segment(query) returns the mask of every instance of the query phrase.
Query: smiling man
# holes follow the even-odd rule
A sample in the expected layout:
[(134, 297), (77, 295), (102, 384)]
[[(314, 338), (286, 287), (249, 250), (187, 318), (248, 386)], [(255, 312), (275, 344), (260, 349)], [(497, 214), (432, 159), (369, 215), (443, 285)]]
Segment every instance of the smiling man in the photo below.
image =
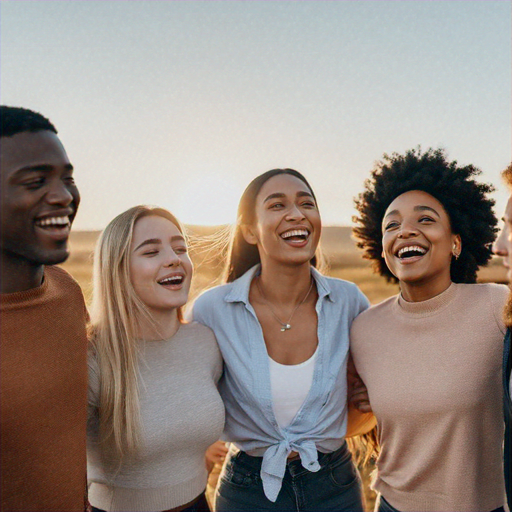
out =
[(0, 160), (1, 201), (0, 286), (1, 343), (0, 372), (1, 511), (84, 511), (84, 495), (86, 476), (86, 409), (87, 373), (86, 308), (79, 285), (63, 270), (53, 266), (66, 260), (68, 256), (68, 235), (81, 198), (73, 179), (73, 168), (52, 124), (40, 114), (21, 108), (0, 106), (1, 133)]

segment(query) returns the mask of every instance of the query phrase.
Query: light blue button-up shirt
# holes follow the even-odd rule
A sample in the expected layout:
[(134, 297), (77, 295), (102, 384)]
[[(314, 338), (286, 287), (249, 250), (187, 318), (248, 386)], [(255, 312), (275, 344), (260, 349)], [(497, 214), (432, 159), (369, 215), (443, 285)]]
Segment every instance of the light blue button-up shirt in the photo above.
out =
[(192, 313), (193, 319), (209, 327), (214, 331), (225, 362), (224, 375), (220, 383), (220, 390), (226, 409), (226, 421), (223, 439), (231, 442), (239, 449), (248, 452), (263, 452), (261, 475), (265, 496), (274, 503), (281, 488), (286, 468), (287, 456), (293, 451), (299, 452), (303, 467), (314, 472), (319, 470), (317, 443), (334, 451), (342, 445), (347, 423), (347, 393), (346, 370), (349, 346), (349, 333), (351, 324), (355, 317), (369, 306), (368, 300), (354, 283), (323, 276), (313, 266), (311, 270), (318, 292), (316, 310), (318, 318), (318, 351), (311, 388), (303, 404), (289, 426), (283, 428), (278, 426), (273, 409), (268, 355), (261, 326), (249, 299), (250, 282), (261, 269), (258, 264), (234, 282), (205, 291), (194, 303)]

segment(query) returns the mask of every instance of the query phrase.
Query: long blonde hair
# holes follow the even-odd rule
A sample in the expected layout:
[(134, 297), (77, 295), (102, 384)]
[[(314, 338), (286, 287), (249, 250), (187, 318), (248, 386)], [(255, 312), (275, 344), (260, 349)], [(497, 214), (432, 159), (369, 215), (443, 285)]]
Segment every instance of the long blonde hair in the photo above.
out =
[[(139, 352), (136, 338), (140, 322), (154, 322), (146, 306), (136, 293), (130, 279), (130, 251), (135, 223), (141, 218), (149, 216), (158, 216), (168, 219), (183, 233), (183, 229), (177, 219), (169, 212), (163, 208), (141, 205), (129, 209), (112, 220), (101, 234), (95, 250), (93, 272), (93, 295), (90, 334), (91, 347), (98, 362), (100, 376), (99, 425), (100, 442), (110, 445), (120, 457), (127, 453), (132, 453), (139, 447), (141, 430), (139, 401), (138, 368)], [(178, 320), (182, 320), (181, 307), (178, 311)]]

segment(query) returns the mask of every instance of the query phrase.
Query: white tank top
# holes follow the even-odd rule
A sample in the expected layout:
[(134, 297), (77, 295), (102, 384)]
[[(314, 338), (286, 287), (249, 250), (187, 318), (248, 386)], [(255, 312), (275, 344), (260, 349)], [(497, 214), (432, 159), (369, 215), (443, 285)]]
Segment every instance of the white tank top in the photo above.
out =
[(269, 357), (271, 389), (274, 414), (278, 424), (282, 428), (287, 427), (292, 421), (301, 407), (307, 396), (311, 387), (318, 349), (318, 346), (314, 353), (308, 360), (296, 365), (285, 365), (278, 363)]

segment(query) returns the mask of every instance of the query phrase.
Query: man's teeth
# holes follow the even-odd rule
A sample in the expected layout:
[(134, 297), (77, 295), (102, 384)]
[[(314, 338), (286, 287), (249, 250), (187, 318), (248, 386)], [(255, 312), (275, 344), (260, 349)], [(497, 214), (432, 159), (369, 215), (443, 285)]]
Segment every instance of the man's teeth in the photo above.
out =
[(291, 230), (286, 232), (281, 235), (282, 238), (285, 239), (293, 237), (306, 237), (310, 234), (307, 230)]
[(419, 255), (423, 255), (428, 251), (422, 247), (414, 245), (415, 246), (410, 246), (404, 247), (399, 250), (397, 255), (400, 258), (406, 253), (412, 252), (417, 253), (419, 253)]
[(168, 284), (181, 284), (183, 281), (183, 276), (172, 276), (159, 281), (159, 284), (165, 285)]
[(36, 225), (43, 227), (48, 226), (65, 226), (69, 225), (69, 219), (68, 215), (63, 217), (50, 217), (36, 220)]

